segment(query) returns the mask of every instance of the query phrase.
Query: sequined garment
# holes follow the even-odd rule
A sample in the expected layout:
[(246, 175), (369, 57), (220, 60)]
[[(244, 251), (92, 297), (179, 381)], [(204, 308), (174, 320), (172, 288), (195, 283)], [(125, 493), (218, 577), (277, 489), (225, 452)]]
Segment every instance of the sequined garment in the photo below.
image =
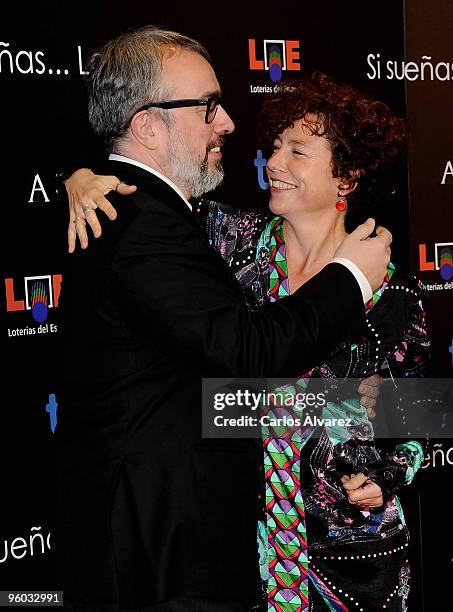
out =
[[(405, 441), (400, 444), (376, 444), (373, 438), (373, 427), (357, 397), (328, 402), (322, 417), (353, 417), (349, 428), (313, 427), (298, 429), (283, 437), (276, 437), (275, 432), (264, 432), (263, 437), (266, 513), (266, 522), (258, 527), (261, 573), (267, 584), (268, 610), (279, 612), (333, 610), (406, 610), (409, 590), (408, 534), (400, 504), (394, 493), (400, 487), (411, 482), (423, 459), (423, 449), (417, 441)], [(420, 286), (414, 277), (401, 275), (391, 264), (383, 284), (366, 306), (366, 328), (348, 331), (327, 362), (318, 366), (284, 389), (284, 393), (295, 393), (306, 388), (310, 380), (366, 377), (375, 372), (391, 372), (392, 377), (421, 376), (427, 361), (429, 348)], [(238, 278), (249, 306), (254, 308), (289, 295), (286, 255), (281, 218), (271, 218), (263, 213), (239, 211), (213, 202), (202, 202), (195, 210), (206, 229), (211, 245), (219, 251)], [(349, 503), (339, 480), (339, 473), (356, 473), (360, 471), (369, 474), (384, 492), (385, 506), (365, 512)]]

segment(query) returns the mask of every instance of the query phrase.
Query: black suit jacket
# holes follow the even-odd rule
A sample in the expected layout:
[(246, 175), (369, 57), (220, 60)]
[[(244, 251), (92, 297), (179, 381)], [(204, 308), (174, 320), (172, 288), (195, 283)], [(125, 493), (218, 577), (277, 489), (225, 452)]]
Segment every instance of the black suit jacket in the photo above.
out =
[(255, 312), (246, 310), (238, 283), (218, 254), (213, 251), (195, 217), (173, 189), (149, 172), (122, 162), (109, 162), (107, 172), (139, 187), (136, 193), (126, 198), (114, 195), (119, 217), (115, 224), (105, 220), (102, 240), (91, 240), (88, 250), (69, 256), (63, 289), (66, 347), (59, 429), (61, 469), (57, 556), (66, 598), (91, 603), (99, 610), (104, 605), (125, 608), (141, 607), (179, 596), (252, 602), (257, 598), (258, 576), (256, 533), (261, 452), (254, 440), (209, 440), (201, 438), (201, 377), (290, 376), (305, 371), (323, 356), (345, 327), (364, 312), (360, 290), (351, 273), (341, 265), (331, 264), (289, 298)]

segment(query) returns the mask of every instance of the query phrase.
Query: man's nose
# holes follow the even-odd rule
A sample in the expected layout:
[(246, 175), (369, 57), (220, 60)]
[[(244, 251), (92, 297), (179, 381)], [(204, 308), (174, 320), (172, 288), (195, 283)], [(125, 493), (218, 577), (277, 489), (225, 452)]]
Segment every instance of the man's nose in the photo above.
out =
[(215, 128), (216, 132), (226, 134), (232, 133), (235, 129), (235, 125), (228, 113), (224, 110), (223, 106), (219, 105), (215, 119)]

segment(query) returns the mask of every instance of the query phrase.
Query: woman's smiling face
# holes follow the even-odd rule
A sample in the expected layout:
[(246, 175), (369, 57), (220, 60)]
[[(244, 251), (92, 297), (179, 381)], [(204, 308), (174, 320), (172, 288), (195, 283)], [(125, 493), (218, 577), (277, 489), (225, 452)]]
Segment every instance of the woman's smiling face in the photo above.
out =
[(269, 206), (272, 212), (282, 216), (293, 215), (299, 212), (314, 212), (335, 206), (337, 200), (340, 180), (332, 176), (332, 157), (330, 144), (325, 137), (312, 134), (307, 126), (310, 116), (305, 121), (299, 120), (293, 126), (286, 129), (275, 139), (273, 153), (267, 163), (267, 172), (270, 183), (270, 191), (271, 195)]

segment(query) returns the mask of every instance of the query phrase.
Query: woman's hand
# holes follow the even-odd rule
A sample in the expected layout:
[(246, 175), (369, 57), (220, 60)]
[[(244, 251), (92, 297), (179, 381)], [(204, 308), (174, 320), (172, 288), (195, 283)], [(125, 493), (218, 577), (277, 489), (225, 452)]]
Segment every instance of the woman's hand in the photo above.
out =
[(123, 183), (115, 176), (103, 176), (95, 175), (91, 170), (84, 168), (76, 171), (64, 182), (68, 196), (69, 206), (68, 249), (71, 254), (75, 250), (77, 235), (80, 242), (81, 248), (85, 249), (88, 245), (88, 237), (86, 229), (86, 221), (91, 228), (95, 239), (101, 235), (102, 231), (95, 209), (98, 208), (104, 212), (110, 220), (114, 220), (117, 215), (114, 207), (104, 196), (114, 190), (123, 195), (128, 195), (136, 191), (136, 186)]
[(367, 413), (369, 418), (373, 419), (376, 415), (375, 409), (377, 400), (379, 394), (381, 379), (379, 375), (375, 374), (363, 380), (359, 386), (358, 391), (361, 395), (361, 399), (360, 401), (361, 405), (367, 408)]
[(379, 486), (362, 473), (358, 473), (360, 474), (344, 475), (340, 478), (348, 497), (349, 503), (360, 506), (363, 510), (367, 511), (371, 508), (382, 506), (384, 502), (382, 490)]

